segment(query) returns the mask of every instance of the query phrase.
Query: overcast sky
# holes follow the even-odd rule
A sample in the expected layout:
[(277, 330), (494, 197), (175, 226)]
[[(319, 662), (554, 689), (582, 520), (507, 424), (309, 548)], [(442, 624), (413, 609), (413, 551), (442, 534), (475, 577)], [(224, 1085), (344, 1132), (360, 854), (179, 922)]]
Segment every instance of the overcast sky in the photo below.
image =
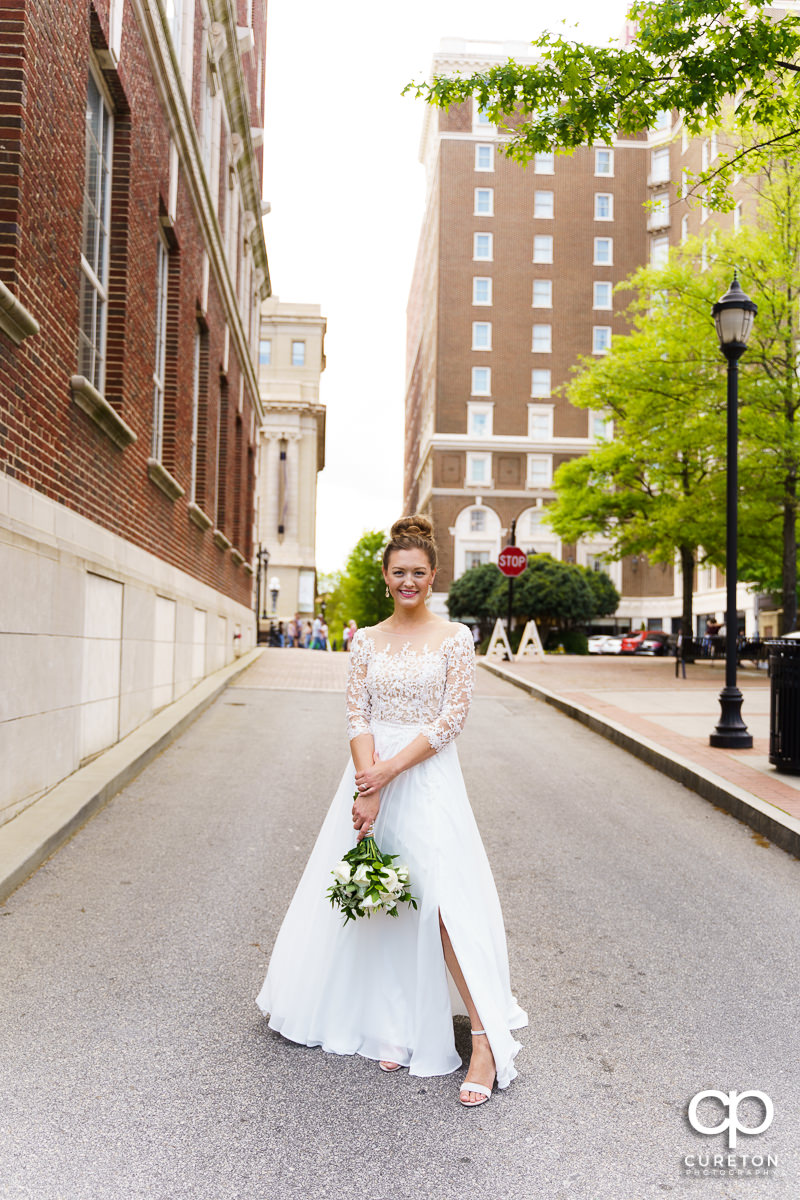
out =
[(322, 377), (321, 398), (327, 407), (326, 465), (318, 480), (317, 567), (323, 572), (339, 569), (364, 530), (386, 528), (401, 514), (405, 361), (405, 310), (424, 205), (424, 171), (418, 159), (424, 104), (399, 94), (407, 81), (426, 77), (441, 37), (527, 41), (568, 16), (581, 39), (604, 43), (620, 33), (628, 4), (623, 0), (578, 0), (565, 7), (505, 0), (411, 0), (394, 7), (368, 0), (268, 0), (264, 194), (273, 206), (264, 223), (273, 293), (286, 301), (319, 303), (327, 320), (327, 368)]

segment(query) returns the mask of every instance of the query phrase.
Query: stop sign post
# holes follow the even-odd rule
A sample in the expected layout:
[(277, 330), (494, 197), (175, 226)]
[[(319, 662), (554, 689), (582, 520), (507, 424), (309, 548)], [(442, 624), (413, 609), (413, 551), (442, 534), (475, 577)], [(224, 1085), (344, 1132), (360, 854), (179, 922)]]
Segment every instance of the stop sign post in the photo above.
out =
[(527, 556), (524, 551), (513, 545), (507, 545), (500, 553), (498, 560), (498, 564), (499, 568), (504, 575), (512, 578), (522, 573), (525, 569), (527, 565)]
[(513, 585), (514, 577), (520, 575), (527, 566), (527, 554), (515, 545), (516, 533), (516, 518), (511, 523), (509, 544), (502, 549), (498, 558), (498, 566), (501, 572), (509, 578), (508, 607), (507, 625), (509, 645), (510, 641), (512, 622), (513, 594)]

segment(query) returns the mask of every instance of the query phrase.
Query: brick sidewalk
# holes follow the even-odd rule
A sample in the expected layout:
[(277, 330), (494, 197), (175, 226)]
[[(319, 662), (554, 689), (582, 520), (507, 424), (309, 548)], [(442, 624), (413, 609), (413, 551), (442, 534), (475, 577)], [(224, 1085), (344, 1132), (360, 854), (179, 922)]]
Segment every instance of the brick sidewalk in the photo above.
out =
[(768, 761), (769, 683), (766, 670), (745, 669), (738, 672), (737, 682), (744, 696), (743, 717), (755, 741), (752, 750), (723, 750), (710, 747), (707, 740), (719, 717), (718, 692), (724, 684), (724, 662), (687, 664), (687, 679), (675, 679), (675, 659), (559, 656), (550, 655), (544, 660), (501, 665), (504, 671), (591, 712), (712, 773), (796, 819), (800, 819), (800, 777), (777, 773)]

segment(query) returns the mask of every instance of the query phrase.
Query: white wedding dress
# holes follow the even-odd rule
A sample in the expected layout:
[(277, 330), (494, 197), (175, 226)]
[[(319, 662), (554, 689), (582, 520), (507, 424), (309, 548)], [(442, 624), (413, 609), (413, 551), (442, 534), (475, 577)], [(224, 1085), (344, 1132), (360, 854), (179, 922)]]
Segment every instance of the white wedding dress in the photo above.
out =
[(381, 852), (395, 854), (410, 868), (411, 891), (418, 901), (418, 911), (403, 905), (396, 919), (382, 912), (344, 925), (340, 911), (331, 907), (325, 891), (333, 881), (331, 869), (355, 843), (352, 816), (355, 771), (352, 762), (347, 767), (277, 937), (258, 1003), (273, 1029), (292, 1041), (328, 1051), (402, 1063), (418, 1076), (444, 1075), (462, 1065), (454, 1045), (453, 1013), (467, 1013), (445, 966), (439, 924), (440, 912), (496, 1061), (498, 1087), (505, 1088), (517, 1074), (512, 1061), (521, 1047), (509, 1031), (527, 1025), (527, 1017), (511, 993), (504, 924), (495, 884), (465, 789), (454, 740), (464, 725), (472, 693), (475, 667), (472, 637), (466, 626), (453, 623), (440, 643), (417, 650), (378, 628), (359, 630), (352, 641), (347, 699), (349, 736), (372, 732), (378, 754), (386, 760), (423, 732), (436, 755), (405, 771), (384, 789), (374, 835)]

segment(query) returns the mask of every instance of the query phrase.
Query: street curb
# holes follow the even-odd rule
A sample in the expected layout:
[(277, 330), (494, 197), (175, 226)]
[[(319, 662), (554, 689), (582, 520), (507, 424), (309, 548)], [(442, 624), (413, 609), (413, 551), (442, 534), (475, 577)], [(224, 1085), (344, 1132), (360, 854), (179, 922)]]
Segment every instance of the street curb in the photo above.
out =
[(4, 902), (39, 866), (69, 839), (164, 749), (185, 731), (194, 720), (217, 699), (226, 688), (262, 654), (261, 649), (256, 648), (204, 679), (188, 692), (86, 765), (69, 776), (0, 828), (0, 903)]
[(568, 700), (540, 685), (531, 683), (508, 669), (479, 658), (478, 663), (486, 670), (548, 704), (600, 734), (662, 773), (689, 788), (745, 823), (779, 847), (800, 859), (800, 821), (742, 788), (641, 736), (577, 703)]

